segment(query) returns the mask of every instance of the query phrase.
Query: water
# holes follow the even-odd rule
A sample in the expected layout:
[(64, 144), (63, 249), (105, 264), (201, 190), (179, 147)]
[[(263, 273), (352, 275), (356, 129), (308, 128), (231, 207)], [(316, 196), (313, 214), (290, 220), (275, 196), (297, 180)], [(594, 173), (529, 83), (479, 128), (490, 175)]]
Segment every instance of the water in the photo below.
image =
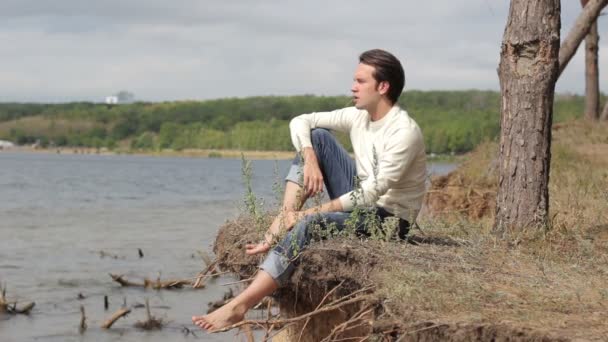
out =
[[(129, 280), (140, 281), (144, 278), (181, 279), (194, 277), (204, 267), (197, 250), (210, 251), (217, 231), (223, 222), (236, 216), (242, 208), (243, 189), (240, 160), (229, 159), (177, 158), (130, 156), (67, 155), (0, 152), (0, 283), (6, 286), (9, 299), (37, 302), (30, 316), (0, 316), (0, 341), (184, 341), (197, 340), (222, 341), (235, 339), (234, 333), (210, 335), (197, 331), (190, 321), (192, 315), (206, 312), (208, 302), (220, 299), (228, 287), (221, 285), (235, 280), (227, 275), (210, 281), (205, 289), (151, 290), (121, 287), (112, 281), (108, 273), (124, 274)], [(290, 161), (252, 161), (254, 192), (270, 204), (277, 198), (272, 189), (279, 176), (287, 170)], [(169, 322), (162, 331), (146, 332), (132, 327), (136, 321), (145, 319), (145, 309), (136, 309), (125, 319), (118, 320), (110, 330), (99, 329), (100, 324), (124, 303), (125, 298), (128, 305), (150, 301), (153, 315)], [(81, 304), (85, 307), (89, 329), (83, 334), (78, 333)], [(450, 164), (433, 164), (430, 172), (445, 173), (455, 166)], [(109, 296), (110, 308), (106, 312), (103, 307), (103, 295)], [(101, 257), (100, 250), (118, 257)], [(194, 330), (196, 336), (184, 333), (185, 328)], [(139, 259), (138, 248), (143, 251), (145, 257)], [(78, 299), (80, 293), (86, 299)]]

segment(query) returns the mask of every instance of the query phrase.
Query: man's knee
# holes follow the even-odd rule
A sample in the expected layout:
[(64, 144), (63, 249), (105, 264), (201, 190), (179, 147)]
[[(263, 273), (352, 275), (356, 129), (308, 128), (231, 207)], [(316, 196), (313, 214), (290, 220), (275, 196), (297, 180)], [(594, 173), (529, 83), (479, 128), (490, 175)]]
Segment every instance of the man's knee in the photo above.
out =
[(333, 135), (328, 130), (320, 128), (316, 128), (318, 129), (313, 129), (311, 132), (311, 141), (313, 145), (314, 146), (318, 146), (322, 144), (330, 139), (333, 139)]

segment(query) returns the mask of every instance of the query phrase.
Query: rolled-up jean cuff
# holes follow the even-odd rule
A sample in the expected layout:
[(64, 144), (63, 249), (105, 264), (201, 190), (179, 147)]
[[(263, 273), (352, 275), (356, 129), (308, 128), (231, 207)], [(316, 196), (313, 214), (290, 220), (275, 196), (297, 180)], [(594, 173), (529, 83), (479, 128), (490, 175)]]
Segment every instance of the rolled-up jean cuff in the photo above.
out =
[(277, 283), (281, 287), (285, 285), (288, 281), (294, 267), (288, 258), (275, 250), (271, 250), (268, 254), (266, 258), (259, 267), (261, 269), (268, 273)]
[(300, 166), (295, 164), (292, 164), (285, 179), (286, 181), (290, 181), (297, 184), (302, 187), (303, 185), (301, 179), (301, 171), (302, 173)]

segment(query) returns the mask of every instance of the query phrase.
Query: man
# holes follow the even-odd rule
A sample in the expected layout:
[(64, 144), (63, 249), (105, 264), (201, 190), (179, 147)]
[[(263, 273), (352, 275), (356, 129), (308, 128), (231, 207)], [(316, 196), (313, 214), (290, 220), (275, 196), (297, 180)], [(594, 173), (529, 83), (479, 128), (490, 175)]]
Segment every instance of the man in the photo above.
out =
[[(403, 89), (405, 81), (403, 69), (398, 59), (388, 52), (376, 49), (362, 53), (355, 72), (352, 90), (354, 106), (330, 112), (300, 115), (291, 121), (290, 126), (292, 140), (295, 147), (303, 156), (304, 166), (296, 157), (287, 178), (282, 210), (270, 226), (262, 243), (246, 245), (246, 254), (269, 253), (252, 283), (232, 301), (210, 314), (191, 318), (195, 324), (206, 330), (217, 330), (241, 321), (248, 310), (288, 281), (293, 269), (293, 258), (310, 240), (310, 223), (326, 226), (331, 223), (338, 229), (343, 229), (355, 206), (375, 207), (377, 218), (382, 221), (389, 217), (398, 222), (398, 236), (404, 239), (420, 208), (425, 190), (426, 166), (426, 156), (422, 134), (416, 122), (396, 104)], [(347, 132), (350, 136), (355, 156), (354, 162), (329, 132), (324, 129)], [(325, 183), (331, 201), (316, 207), (299, 212), (307, 198), (321, 192)], [(363, 218), (355, 218), (356, 231), (366, 234)], [(274, 240), (289, 231), (271, 251)], [(358, 186), (355, 180), (358, 176), (361, 182)], [(298, 175), (303, 173), (302, 183)]]

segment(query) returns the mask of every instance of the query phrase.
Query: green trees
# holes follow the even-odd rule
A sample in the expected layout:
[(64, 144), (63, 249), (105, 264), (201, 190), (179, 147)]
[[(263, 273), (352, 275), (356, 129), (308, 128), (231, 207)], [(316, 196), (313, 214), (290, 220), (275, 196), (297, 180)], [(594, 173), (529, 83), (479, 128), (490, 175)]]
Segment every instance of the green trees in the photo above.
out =
[[(138, 103), (111, 105), (78, 102), (63, 104), (22, 104), (8, 103), (0, 104), (0, 138), (26, 144), (40, 140), (56, 146), (70, 145), (113, 148), (120, 140), (137, 149), (178, 149), (193, 148), (216, 149), (271, 150), (292, 150), (288, 126), (290, 119), (299, 114), (317, 111), (328, 111), (350, 105), (350, 98), (345, 96), (328, 97), (305, 95), (301, 96), (233, 98), (203, 101), (182, 101), (155, 103)], [(500, 96), (498, 92), (471, 90), (467, 91), (409, 91), (403, 94), (399, 102), (422, 127), (428, 153), (462, 153), (470, 150), (482, 141), (495, 138), (499, 131), (499, 106)], [(555, 97), (555, 120), (560, 121), (580, 116), (583, 111), (584, 101), (582, 96), (563, 95)], [(341, 140), (348, 141), (344, 135)]]

